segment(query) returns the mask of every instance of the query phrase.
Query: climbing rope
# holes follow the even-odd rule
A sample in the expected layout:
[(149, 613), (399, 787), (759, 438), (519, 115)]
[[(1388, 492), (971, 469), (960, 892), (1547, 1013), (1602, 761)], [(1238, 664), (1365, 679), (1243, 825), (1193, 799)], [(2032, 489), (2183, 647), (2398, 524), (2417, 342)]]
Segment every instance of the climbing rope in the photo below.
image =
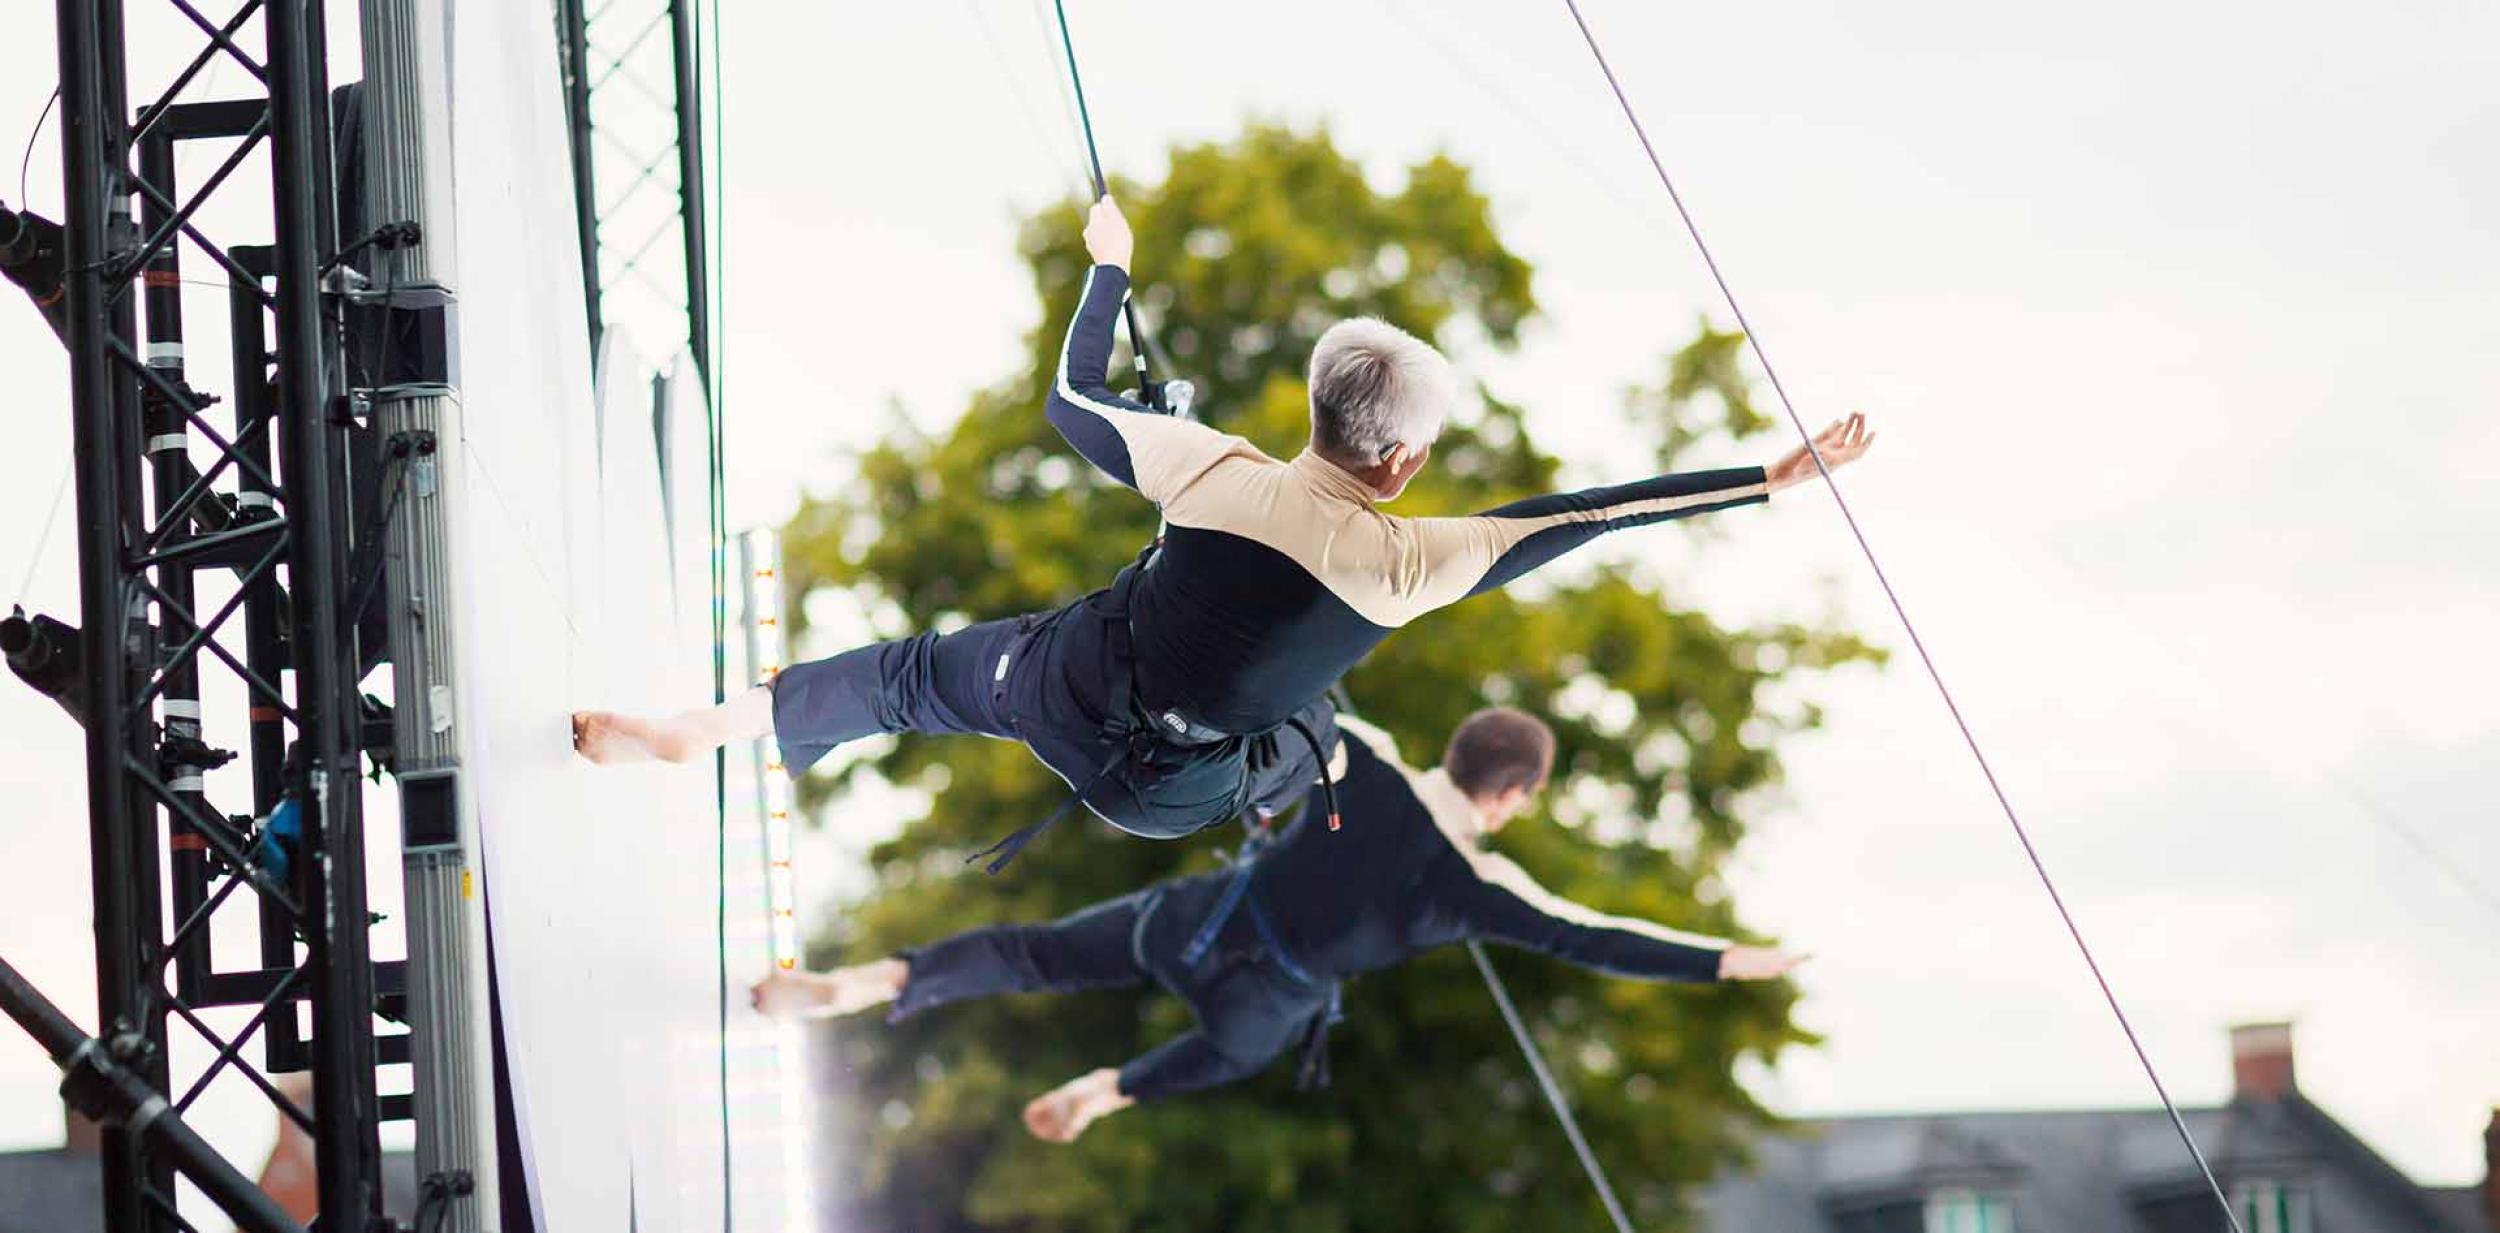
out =
[(1979, 768), (2006, 819), (2182, 1141), (2234, 1233), (2244, 1233), (2236, 1212), (2161, 1078), (1981, 746), (1818, 449), (1727, 280), (1575, 0), (1563, 0), (1648, 159), (1793, 428), (1798, 432), (1850, 531)]
[(1471, 940), (1465, 944), (1548, 1101), (1618, 1233), (1634, 1233), (1632, 1225), (1605, 1172), (1583, 1134), (1564, 1095), (1505, 987), (1479, 942)]
[[(1108, 190), (1091, 122), (1075, 51), (1062, 0), (1054, 0), (1054, 7), (1069, 79), (1073, 89), (1092, 184), (1097, 200), (1109, 197)], [(1123, 301), (1123, 314), (1130, 340), (1141, 401), (1161, 408), (1163, 402), (1150, 376), (1148, 354), (1155, 349), (1150, 336), (1140, 327), (1132, 297)]]

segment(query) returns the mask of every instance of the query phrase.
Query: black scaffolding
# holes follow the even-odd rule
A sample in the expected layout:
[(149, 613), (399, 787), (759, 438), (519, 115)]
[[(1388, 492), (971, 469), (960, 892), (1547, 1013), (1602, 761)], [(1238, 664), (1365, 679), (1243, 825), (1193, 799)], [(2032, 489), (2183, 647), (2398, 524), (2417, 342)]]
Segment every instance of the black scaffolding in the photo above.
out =
[[(58, 0), (64, 202), (61, 284), (72, 388), (80, 600), (75, 712), (86, 730), (100, 1032), (83, 1043), (27, 988), (9, 981), (10, 1006), (71, 1074), (64, 1093), (103, 1123), (105, 1226), (112, 1233), (187, 1229), (173, 1202), (178, 1169), (251, 1230), (292, 1229), (275, 1209), (234, 1192), (234, 1174), (182, 1128), (181, 1115), (220, 1074), (242, 1074), (315, 1143), (322, 1229), (381, 1228), (379, 1122), (407, 1109), (377, 1095), (376, 1066), (407, 1059), (407, 1037), (375, 1032), (406, 974), (370, 961), (360, 759), (386, 721), (359, 703), (360, 639), (352, 606), (357, 494), (373, 485), (353, 443), (365, 430), (342, 347), (342, 259), (322, 0), (247, 0), (217, 21), (186, 0), (145, 3), (149, 18), (197, 36), (198, 52), (136, 113), (129, 104), (124, 0)], [(232, 327), (233, 383), (221, 398), (192, 388), (183, 358), (184, 259), (202, 258), (222, 275)], [(223, 243), (202, 227), (203, 205), (241, 194), (235, 173), (264, 153), (269, 171), (268, 246)], [(210, 922), (238, 895), (257, 905), (260, 963), (240, 971), (214, 968)], [(180, 1091), (173, 1089), (167, 1031), (176, 1021), (205, 1041), (214, 1059)], [(283, 801), (302, 819), (283, 875), (254, 849)], [(197, 187), (176, 183), (176, 145), (195, 139), (232, 147)], [(251, 800), (212, 801), (207, 773), (241, 756)], [(183, 102), (209, 65), (222, 60), (241, 97)], [(311, 1109), (287, 1098), (271, 1075), (310, 1071)], [(236, 715), (205, 713), (202, 676), (225, 677), (214, 698), (241, 700)], [(251, 1007), (241, 1027), (221, 1032), (204, 1015), (215, 1007)]]

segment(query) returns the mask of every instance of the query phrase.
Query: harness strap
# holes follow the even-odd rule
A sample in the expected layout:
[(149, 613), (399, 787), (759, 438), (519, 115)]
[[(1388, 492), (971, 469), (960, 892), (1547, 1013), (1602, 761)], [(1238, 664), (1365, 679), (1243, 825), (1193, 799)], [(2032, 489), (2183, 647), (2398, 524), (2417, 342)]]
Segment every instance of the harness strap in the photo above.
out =
[(1084, 803), (1090, 793), (1114, 767), (1126, 758), (1128, 752), (1123, 748), (1093, 774), (1083, 786), (1042, 819), (1019, 828), (986, 848), (967, 857), (964, 863), (971, 864), (996, 853), (995, 859), (985, 866), (985, 872), (995, 876), (1038, 836), (1071, 812), (1077, 806)]
[(1227, 922), (1243, 901), (1249, 889), (1253, 867), (1245, 860), (1236, 874), (1227, 884), (1216, 904), (1182, 951), (1181, 960), (1185, 966), (1194, 967), (1202, 962)]
[[(1243, 899), (1250, 919), (1262, 943), (1280, 967), (1292, 978), (1306, 985), (1318, 987), (1321, 983), (1291, 955), (1278, 937), (1255, 896), (1244, 894)], [(1246, 885), (1248, 879), (1246, 873), (1238, 880)]]
[(1305, 1034), (1297, 1076), (1297, 1089), (1307, 1091), (1329, 1087), (1331, 1082), (1328, 1045), (1330, 1028), (1344, 1020), (1341, 985), (1332, 985), (1326, 1007), (1314, 1013)]

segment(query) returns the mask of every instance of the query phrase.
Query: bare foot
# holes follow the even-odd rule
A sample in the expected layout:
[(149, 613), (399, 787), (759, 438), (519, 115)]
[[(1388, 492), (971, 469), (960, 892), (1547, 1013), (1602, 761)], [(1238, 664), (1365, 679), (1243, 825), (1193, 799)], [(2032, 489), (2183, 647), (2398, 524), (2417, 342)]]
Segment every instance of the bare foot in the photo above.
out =
[(848, 1015), (895, 1000), (908, 979), (909, 965), (901, 959), (889, 958), (821, 973), (778, 970), (751, 988), (751, 1003), (759, 1012), (778, 1019)]
[(830, 991), (826, 977), (812, 973), (777, 970), (751, 988), (750, 1001), (755, 1010), (778, 1021), (829, 1014)]
[(654, 725), (637, 717), (605, 711), (581, 711), (572, 714), (574, 746), (585, 758), (599, 765), (618, 765), (652, 760), (683, 761), (684, 750), (670, 748), (683, 742), (671, 741)]
[(1023, 1110), (1022, 1119), (1030, 1132), (1046, 1142), (1070, 1143), (1098, 1119), (1135, 1104), (1134, 1099), (1119, 1091), (1119, 1071), (1106, 1068), (1090, 1072), (1032, 1100)]

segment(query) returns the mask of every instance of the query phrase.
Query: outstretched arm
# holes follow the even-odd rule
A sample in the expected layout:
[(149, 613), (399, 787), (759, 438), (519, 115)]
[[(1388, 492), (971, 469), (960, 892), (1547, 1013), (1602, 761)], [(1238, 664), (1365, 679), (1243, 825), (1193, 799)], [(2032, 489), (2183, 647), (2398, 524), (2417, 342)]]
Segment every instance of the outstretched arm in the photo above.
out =
[(1740, 468), (1665, 475), (1628, 484), (1530, 498), (1487, 511), (1473, 519), (1488, 538), (1488, 556), (1482, 573), (1466, 593), (1472, 595), (1493, 591), (1604, 533), (1763, 502), (1771, 491), (1764, 468)]
[(1131, 285), (1127, 268), (1131, 246), (1126, 225), (1109, 197), (1095, 204), (1086, 234), (1089, 252), (1097, 260), (1086, 276), (1077, 310), (1066, 333), (1046, 401), (1046, 416), (1067, 442), (1098, 469), (1158, 503), (1224, 451), (1229, 439), (1211, 429), (1169, 416), (1112, 392), (1107, 379), (1115, 330)]
[(1762, 948), (1735, 945), (1724, 939), (1678, 931), (1650, 921), (1601, 913), (1555, 895), (1535, 882), (1519, 865), (1495, 854), (1470, 853), (1479, 881), (1460, 896), (1456, 905), (1470, 934), (1497, 940), (1617, 976), (1664, 981), (1758, 980), (1775, 978), (1794, 967), (1801, 958)]
[[(1472, 595), (1495, 590), (1604, 533), (1763, 502), (1771, 493), (1818, 476), (1813, 458), (1800, 446), (1767, 466), (1671, 474), (1626, 484), (1530, 498), (1493, 509), (1468, 519), (1443, 520), (1442, 535), (1456, 541), (1455, 566), (1476, 571), (1463, 594)], [(1853, 415), (1828, 427), (1815, 441), (1826, 467), (1835, 469), (1860, 457), (1873, 440), (1862, 415)]]

